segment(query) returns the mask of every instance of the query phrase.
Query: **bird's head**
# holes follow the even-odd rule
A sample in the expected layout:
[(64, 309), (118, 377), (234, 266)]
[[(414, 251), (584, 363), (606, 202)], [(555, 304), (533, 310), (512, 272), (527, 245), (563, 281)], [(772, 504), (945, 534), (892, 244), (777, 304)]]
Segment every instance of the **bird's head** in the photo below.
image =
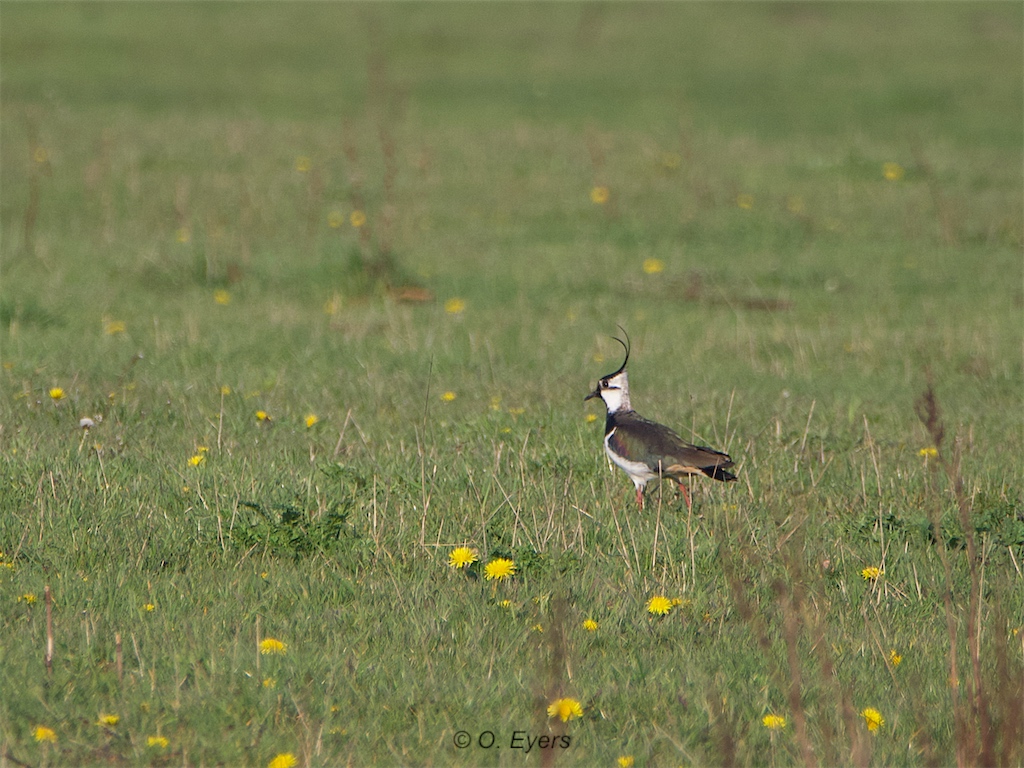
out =
[(599, 396), (604, 402), (609, 413), (631, 409), (629, 395), (628, 377), (626, 367), (629, 358), (630, 348), (628, 336), (620, 325), (620, 329), (626, 337), (626, 341), (613, 337), (625, 348), (625, 358), (621, 366), (614, 372), (603, 376), (599, 381), (595, 389), (585, 397), (585, 401)]

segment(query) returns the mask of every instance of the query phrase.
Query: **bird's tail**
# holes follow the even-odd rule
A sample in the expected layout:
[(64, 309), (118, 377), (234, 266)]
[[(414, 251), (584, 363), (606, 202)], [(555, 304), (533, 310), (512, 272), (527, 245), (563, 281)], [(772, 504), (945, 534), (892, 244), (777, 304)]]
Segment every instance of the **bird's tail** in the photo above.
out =
[(721, 466), (701, 467), (702, 472), (709, 477), (720, 481), (727, 482), (737, 480), (736, 475), (726, 470)]

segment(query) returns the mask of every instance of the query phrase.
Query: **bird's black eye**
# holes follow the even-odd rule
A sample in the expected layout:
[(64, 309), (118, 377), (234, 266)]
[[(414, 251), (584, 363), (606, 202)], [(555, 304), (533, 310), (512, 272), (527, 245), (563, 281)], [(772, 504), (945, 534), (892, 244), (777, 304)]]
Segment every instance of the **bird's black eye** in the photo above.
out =
[(609, 388), (609, 383), (608, 379), (603, 379), (600, 381), (600, 385), (602, 389), (606, 389)]

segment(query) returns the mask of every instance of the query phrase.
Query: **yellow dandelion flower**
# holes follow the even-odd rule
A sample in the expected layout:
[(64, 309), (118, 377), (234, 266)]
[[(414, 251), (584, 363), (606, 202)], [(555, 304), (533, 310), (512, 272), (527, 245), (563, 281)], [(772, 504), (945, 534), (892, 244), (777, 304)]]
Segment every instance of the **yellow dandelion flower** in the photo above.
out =
[(918, 455), (924, 458), (934, 458), (938, 456), (937, 448), (933, 447), (925, 447), (918, 450)]
[(585, 630), (589, 632), (593, 632), (597, 631), (598, 627), (598, 622), (589, 618), (584, 620), (582, 625)]
[(214, 292), (213, 296), (215, 303), (224, 306), (231, 304), (231, 295), (226, 289), (219, 289)]
[(588, 423), (593, 423), (598, 420), (598, 416), (594, 413), (590, 413), (585, 416), (585, 421)]
[(281, 641), (274, 638), (268, 637), (260, 642), (259, 649), (261, 655), (284, 655), (287, 650), (287, 645)]
[(511, 609), (513, 606), (512, 601), (508, 599), (503, 599), (497, 603), (498, 606), (505, 609)]
[(466, 301), (458, 297), (454, 297), (447, 300), (444, 305), (445, 312), (449, 314), (460, 314), (466, 310)]
[(672, 601), (666, 597), (660, 596), (654, 596), (647, 602), (647, 611), (653, 615), (664, 615), (668, 614), (672, 607)]
[(663, 153), (662, 160), (662, 165), (667, 169), (674, 170), (680, 167), (682, 160), (681, 156), (679, 154), (671, 152)]
[(340, 211), (332, 210), (328, 215), (327, 223), (329, 227), (336, 229), (341, 227), (345, 221), (344, 216)]
[(38, 146), (34, 149), (33, 158), (36, 163), (41, 164), (46, 163), (48, 159), (48, 151), (44, 148), (46, 147)]
[(226, 396), (230, 395), (232, 391), (229, 385), (222, 385), (220, 388), (220, 393), (222, 396)]
[(905, 172), (904, 168), (900, 164), (893, 162), (885, 162), (882, 167), (882, 173), (884, 178), (889, 181), (898, 181), (904, 178)]
[(461, 546), (456, 548), (449, 554), (448, 563), (450, 567), (458, 569), (464, 568), (478, 561), (479, 558), (477, 550), (466, 546)]
[(642, 267), (644, 273), (651, 275), (660, 273), (664, 271), (665, 265), (662, 260), (655, 258), (649, 258), (644, 260)]
[(521, 407), (511, 407), (507, 410), (509, 414), (515, 416), (523, 415), (525, 412), (525, 408)]
[(295, 168), (297, 172), (306, 173), (311, 169), (311, 159), (307, 156), (301, 155), (296, 157), (295, 162)]
[(189, 228), (184, 226), (179, 228), (176, 230), (175, 237), (176, 241), (181, 244), (186, 244), (190, 242), (191, 238), (191, 232)]
[(291, 753), (286, 753), (277, 754), (268, 764), (268, 768), (294, 768), (298, 762), (295, 756)]
[(544, 632), (544, 630), (542, 624), (538, 623), (531, 627), (531, 630), (538, 633), (539, 634)]
[(441, 394), (441, 399), (445, 402), (451, 402), (455, 400), (457, 396), (455, 392), (451, 391), (447, 391)]
[(352, 227), (359, 229), (366, 224), (367, 218), (365, 213), (360, 210), (354, 210), (350, 215), (349, 219)]
[(126, 325), (123, 321), (109, 320), (104, 323), (104, 331), (106, 335), (114, 335), (126, 333)]
[(865, 567), (861, 572), (861, 576), (868, 581), (874, 581), (882, 575), (884, 575), (884, 571), (878, 567), (874, 566)]
[(147, 739), (147, 746), (163, 749), (167, 748), (169, 746), (169, 742), (167, 738), (162, 736), (149, 736)]
[(599, 185), (592, 188), (590, 192), (590, 198), (593, 203), (598, 205), (602, 205), (607, 203), (610, 197), (610, 192), (608, 186)]
[(188, 461), (189, 465), (194, 467), (198, 466), (205, 461), (205, 456), (202, 454), (197, 454), (190, 457)]
[(805, 204), (803, 198), (798, 195), (792, 195), (787, 198), (786, 205), (788, 211), (792, 214), (797, 215), (802, 214), (805, 210)]
[(97, 723), (99, 725), (112, 727), (117, 725), (120, 719), (119, 715), (113, 714), (102, 714)]
[(622, 755), (617, 758), (617, 765), (621, 768), (631, 768), (634, 764), (634, 757), (631, 755)]
[(255, 415), (256, 419), (261, 422), (266, 422), (271, 421), (271, 418), (267, 412), (263, 410), (256, 410)]
[(868, 707), (864, 709), (860, 713), (869, 731), (873, 732), (877, 730), (885, 724), (884, 716), (876, 709)]
[(574, 719), (583, 717), (583, 710), (579, 701), (572, 698), (564, 697), (556, 700), (550, 704), (547, 710), (549, 717), (558, 717), (564, 722)]
[(208, 447), (203, 445), (199, 445), (198, 447), (197, 445), (197, 451), (199, 454), (203, 454), (208, 453), (209, 449)]
[(65, 391), (60, 387), (54, 387), (49, 390), (48, 394), (52, 401), (57, 402), (65, 398)]
[(496, 558), (488, 562), (485, 568), (485, 578), (488, 580), (502, 581), (511, 578), (516, 572), (516, 566), (513, 560), (505, 558)]
[(47, 742), (56, 743), (57, 739), (57, 735), (53, 729), (43, 726), (38, 726), (33, 730), (33, 735), (36, 742)]
[(306, 415), (305, 420), (305, 424), (307, 429), (312, 427), (319, 422), (318, 416), (312, 413)]
[(272, 677), (268, 677), (262, 680), (262, 686), (266, 688), (272, 689), (276, 687), (276, 679)]
[(744, 210), (749, 210), (753, 208), (755, 199), (754, 196), (748, 193), (740, 193), (735, 200), (738, 207)]
[(30, 605), (36, 602), (37, 598), (35, 594), (31, 593), (25, 593), (17, 598), (17, 602), (24, 602)]
[(780, 730), (786, 727), (786, 721), (785, 717), (773, 714), (767, 714), (762, 719), (762, 724), (770, 730)]
[(500, 411), (501, 397), (499, 396), (492, 396), (490, 400), (490, 409), (493, 411)]
[(342, 298), (336, 293), (332, 298), (325, 302), (324, 309), (324, 313), (332, 316), (337, 314), (341, 311), (342, 305)]
[(895, 649), (891, 649), (888, 658), (893, 667), (898, 666), (902, 662), (903, 658)]
[(142, 606), (144, 611), (149, 612), (154, 612), (156, 608), (155, 604), (151, 603), (147, 603)]

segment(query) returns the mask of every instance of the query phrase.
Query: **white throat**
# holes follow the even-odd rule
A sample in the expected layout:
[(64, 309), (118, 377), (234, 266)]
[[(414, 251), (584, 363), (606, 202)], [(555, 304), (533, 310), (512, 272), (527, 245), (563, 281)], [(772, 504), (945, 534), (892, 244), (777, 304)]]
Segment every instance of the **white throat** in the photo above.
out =
[(608, 387), (600, 389), (600, 393), (609, 413), (614, 413), (631, 410), (627, 372), (623, 371), (608, 379)]

